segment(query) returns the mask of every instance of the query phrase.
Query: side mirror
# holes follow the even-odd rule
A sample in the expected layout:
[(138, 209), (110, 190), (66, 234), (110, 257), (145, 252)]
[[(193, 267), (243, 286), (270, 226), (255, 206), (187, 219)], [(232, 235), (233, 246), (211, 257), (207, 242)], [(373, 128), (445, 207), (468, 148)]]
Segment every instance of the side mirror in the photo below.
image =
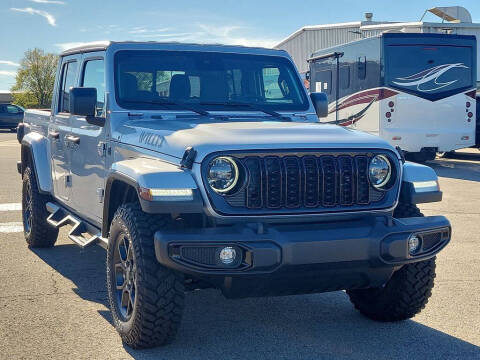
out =
[(98, 126), (103, 127), (105, 124), (105, 119), (96, 116), (97, 96), (97, 92), (96, 88), (86, 88), (78, 87), (76, 88), (71, 88), (69, 92), (69, 97), (70, 101), (69, 108), (70, 114), (74, 115), (85, 116), (88, 123)]
[(328, 99), (327, 94), (320, 92), (314, 92), (309, 95), (311, 99), (317, 115), (320, 118), (327, 117), (328, 115)]

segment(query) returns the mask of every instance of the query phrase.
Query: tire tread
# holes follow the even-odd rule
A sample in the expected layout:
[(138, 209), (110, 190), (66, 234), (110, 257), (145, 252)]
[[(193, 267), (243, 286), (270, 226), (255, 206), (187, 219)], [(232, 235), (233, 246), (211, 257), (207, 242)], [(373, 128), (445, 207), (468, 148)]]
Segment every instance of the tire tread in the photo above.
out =
[[(137, 270), (137, 280), (141, 285), (137, 284), (136, 315), (130, 330), (126, 332), (121, 332), (120, 320), (114, 311), (115, 307), (109, 286), (110, 305), (116, 327), (125, 343), (134, 348), (149, 348), (170, 343), (175, 337), (181, 321), (184, 305), (184, 288), (182, 275), (159, 264), (155, 256), (155, 252), (153, 238), (155, 231), (169, 226), (168, 217), (147, 214), (143, 212), (138, 204), (126, 204), (119, 207), (113, 218), (112, 223), (123, 222), (129, 231), (136, 254)], [(107, 262), (107, 272), (110, 267), (108, 264), (109, 256)], [(107, 276), (106, 280), (110, 282), (110, 276)], [(138, 240), (137, 245), (133, 239)], [(109, 239), (110, 244), (114, 239)]]
[[(38, 191), (38, 187), (35, 175), (32, 169), (27, 165), (23, 175), (23, 185), (22, 192), (24, 192), (28, 181), (29, 182), (32, 190), (32, 226), (30, 234), (25, 234), (26, 241), (30, 248), (40, 248), (53, 247), (58, 237), (58, 229), (48, 223), (46, 219), (50, 215), (46, 207), (46, 203), (51, 200), (50, 196), (42, 194)], [(23, 198), (22, 201), (22, 216), (24, 216), (23, 203)]]

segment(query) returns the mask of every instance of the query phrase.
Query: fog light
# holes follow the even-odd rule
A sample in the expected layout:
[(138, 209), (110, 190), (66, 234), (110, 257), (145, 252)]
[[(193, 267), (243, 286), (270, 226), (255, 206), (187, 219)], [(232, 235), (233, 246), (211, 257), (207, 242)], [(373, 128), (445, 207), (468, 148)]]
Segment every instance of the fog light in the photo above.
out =
[(420, 249), (421, 241), (419, 237), (413, 233), (408, 240), (408, 249), (410, 254), (412, 255), (414, 254)]
[(232, 264), (235, 260), (237, 253), (236, 255), (236, 250), (232, 247), (225, 247), (220, 251), (219, 256), (219, 258), (222, 263), (226, 265)]

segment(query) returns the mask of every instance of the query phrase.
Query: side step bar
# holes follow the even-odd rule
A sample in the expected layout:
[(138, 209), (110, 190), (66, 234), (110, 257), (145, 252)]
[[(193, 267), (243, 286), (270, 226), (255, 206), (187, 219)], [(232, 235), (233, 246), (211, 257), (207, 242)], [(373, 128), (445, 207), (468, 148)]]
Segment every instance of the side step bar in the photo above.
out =
[(64, 208), (52, 202), (49, 202), (45, 205), (50, 214), (46, 221), (53, 226), (58, 228), (67, 225), (71, 225), (72, 227), (68, 235), (71, 240), (81, 247), (84, 248), (89, 245), (97, 243), (103, 247), (106, 247), (108, 243), (108, 239), (102, 237), (99, 229), (83, 221)]

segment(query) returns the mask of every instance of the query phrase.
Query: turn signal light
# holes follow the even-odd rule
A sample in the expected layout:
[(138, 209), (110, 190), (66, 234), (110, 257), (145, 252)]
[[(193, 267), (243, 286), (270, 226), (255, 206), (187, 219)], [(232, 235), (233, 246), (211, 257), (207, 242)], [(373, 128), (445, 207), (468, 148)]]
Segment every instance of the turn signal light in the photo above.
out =
[(143, 200), (152, 201), (193, 201), (193, 189), (154, 189), (139, 187), (139, 195)]

